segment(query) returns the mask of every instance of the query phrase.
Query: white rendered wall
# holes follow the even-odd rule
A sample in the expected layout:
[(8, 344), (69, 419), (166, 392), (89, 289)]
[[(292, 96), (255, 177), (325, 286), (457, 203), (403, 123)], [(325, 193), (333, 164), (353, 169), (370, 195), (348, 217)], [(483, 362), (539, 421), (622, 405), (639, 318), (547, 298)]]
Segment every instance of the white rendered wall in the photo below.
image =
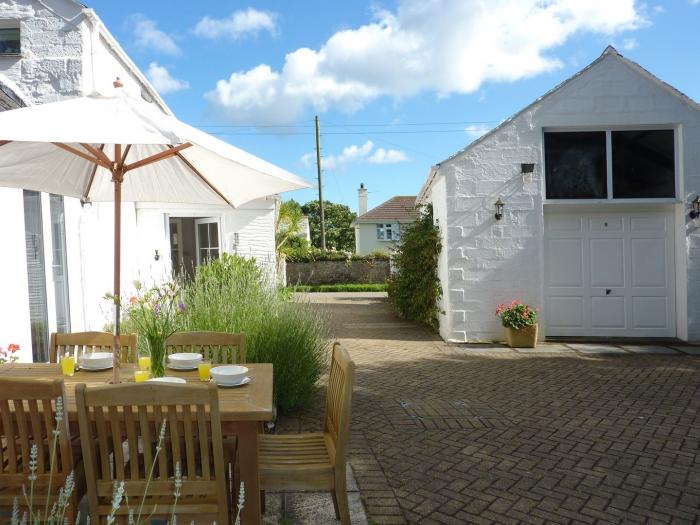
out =
[(23, 191), (18, 189), (0, 188), (0, 222), (3, 226), (2, 231), (2, 250), (3, 254), (0, 258), (0, 294), (2, 298), (0, 302), (0, 347), (6, 349), (8, 345), (12, 343), (20, 345), (21, 352), (20, 356), (23, 361), (31, 361), (32, 357), (27, 274), (24, 221)]
[[(601, 128), (619, 126), (660, 125), (677, 125), (680, 130), (680, 196), (683, 202), (676, 205), (682, 228), (679, 263), (681, 270), (687, 269), (688, 282), (678, 282), (677, 295), (687, 307), (688, 320), (682, 319), (678, 335), (684, 338), (686, 325), (690, 340), (700, 339), (700, 228), (686, 217), (688, 204), (700, 191), (700, 112), (613, 55), (607, 55), (603, 60), (471, 148), (439, 166), (439, 173), (446, 179), (448, 236), (446, 247), (448, 271), (447, 288), (449, 307), (445, 326), (440, 329), (445, 339), (457, 341), (485, 341), (503, 339), (503, 330), (493, 312), (499, 302), (518, 298), (537, 307), (543, 306), (543, 175), (542, 134), (545, 127)], [(504, 219), (497, 222), (494, 218), (494, 201), (500, 197), (506, 202)], [(536, 164), (534, 174), (524, 177), (520, 173), (520, 163), (532, 163)], [(685, 272), (676, 270), (677, 278), (682, 279)]]
[[(355, 226), (356, 242), (356, 251), (357, 255), (367, 255), (372, 252), (379, 251), (387, 253), (391, 253), (396, 246), (398, 242), (377, 239), (377, 223), (360, 223)], [(386, 221), (386, 223), (397, 223), (394, 221)], [(402, 223), (401, 228), (406, 227)]]
[(452, 310), (450, 303), (450, 296), (448, 287), (449, 279), (447, 248), (448, 215), (447, 204), (446, 181), (444, 176), (439, 176), (432, 186), (427, 200), (433, 207), (433, 222), (439, 228), (442, 247), (438, 259), (438, 274), (442, 287), (442, 296), (439, 303), (439, 310), (445, 313), (440, 315), (440, 335), (445, 339), (449, 339), (452, 335), (452, 327), (455, 323), (460, 324), (465, 322), (465, 312), (461, 310)]

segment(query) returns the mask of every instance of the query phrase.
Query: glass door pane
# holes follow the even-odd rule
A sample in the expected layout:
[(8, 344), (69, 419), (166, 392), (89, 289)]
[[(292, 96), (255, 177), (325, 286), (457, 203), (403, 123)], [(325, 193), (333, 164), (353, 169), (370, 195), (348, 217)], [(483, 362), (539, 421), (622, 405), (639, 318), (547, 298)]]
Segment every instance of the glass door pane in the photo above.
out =
[(37, 362), (47, 361), (48, 357), (48, 323), (47, 300), (45, 273), (44, 244), (42, 222), (41, 193), (24, 189), (23, 195), (24, 199), (25, 242), (26, 251), (28, 280), (29, 306), (33, 360)]
[(195, 219), (196, 228), (197, 259), (197, 264), (203, 264), (210, 260), (215, 259), (219, 257), (219, 219), (205, 218), (207, 219)]
[(64, 200), (63, 196), (51, 194), (50, 199), (51, 227), (53, 252), (52, 257), (52, 267), (55, 293), (56, 311), (57, 332), (70, 332), (70, 310), (67, 265), (66, 242), (65, 219)]

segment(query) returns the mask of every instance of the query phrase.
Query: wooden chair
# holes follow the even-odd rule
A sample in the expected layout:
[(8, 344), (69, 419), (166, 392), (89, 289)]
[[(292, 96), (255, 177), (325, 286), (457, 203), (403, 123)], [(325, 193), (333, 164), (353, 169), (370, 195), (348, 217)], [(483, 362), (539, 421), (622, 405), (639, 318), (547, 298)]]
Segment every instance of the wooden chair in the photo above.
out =
[(54, 431), (57, 427), (56, 414), (56, 402), (58, 398), (65, 399), (63, 380), (1, 378), (0, 383), (0, 499), (0, 508), (7, 517), (11, 513), (14, 499), (18, 498), (22, 512), (28, 510), (22, 494), (23, 485), (29, 492), (30, 454), (32, 445), (37, 445), (36, 478), (34, 482), (33, 509), (43, 514), (47, 498), (50, 500), (49, 507), (57, 500), (59, 489), (63, 486), (72, 470), (75, 477), (75, 485), (67, 510), (68, 522), (74, 523), (79, 503), (85, 491), (85, 480), (79, 452), (72, 449), (68, 421), (64, 409), (54, 456), (51, 495), (47, 491), (52, 468), (52, 450), (55, 438)]
[[(350, 521), (346, 485), (346, 454), (348, 445), (354, 373), (355, 367), (347, 352), (339, 343), (334, 343), (326, 403), (323, 433), (314, 433), (279, 435), (261, 435), (259, 443), (259, 466), (261, 490), (330, 490), (332, 495), (337, 518), (345, 525), (349, 525)], [(264, 509), (264, 491), (261, 495)]]
[(194, 352), (201, 353), (205, 359), (211, 359), (213, 364), (246, 364), (246, 339), (244, 333), (235, 333), (204, 331), (194, 331), (192, 332), (176, 332), (166, 340), (166, 354), (181, 352)]
[[(169, 517), (174, 509), (180, 522), (189, 523), (190, 519), (226, 524), (229, 520), (229, 502), (226, 488), (225, 465), (217, 389), (215, 385), (179, 385), (150, 383), (92, 386), (76, 385), (76, 400), (87, 483), (91, 522), (97, 525), (110, 514), (114, 481), (123, 481), (128, 505), (137, 513), (143, 501), (142, 518), (152, 515)], [(179, 469), (183, 486), (175, 506), (175, 473)], [(125, 522), (128, 517), (129, 510), (124, 502), (116, 515)], [(160, 451), (156, 450), (163, 421), (167, 423)], [(149, 484), (149, 472), (153, 473)]]
[[(75, 358), (77, 363), (81, 354), (101, 351), (108, 352), (112, 352), (113, 346), (113, 334), (105, 332), (77, 332), (73, 333), (52, 333), (50, 341), (49, 361), (53, 363), (59, 362), (61, 357), (67, 353), (72, 353)], [(120, 337), (121, 351), (121, 363), (138, 363), (137, 334), (122, 334)]]

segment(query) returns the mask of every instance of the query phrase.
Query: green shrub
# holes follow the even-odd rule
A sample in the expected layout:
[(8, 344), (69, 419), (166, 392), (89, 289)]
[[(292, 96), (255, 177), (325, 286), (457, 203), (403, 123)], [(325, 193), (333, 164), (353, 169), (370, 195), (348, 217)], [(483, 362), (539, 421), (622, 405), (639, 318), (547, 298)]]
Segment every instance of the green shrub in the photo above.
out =
[(376, 260), (389, 260), (390, 257), (388, 253), (376, 251), (364, 256), (341, 251), (324, 251), (314, 247), (301, 246), (297, 247), (290, 247), (283, 252), (288, 262), (304, 262), (327, 261), (363, 261), (372, 262)]
[(300, 307), (298, 302), (290, 301), (288, 292), (279, 290), (267, 282), (261, 271), (253, 259), (245, 259), (234, 255), (222, 254), (221, 258), (198, 267), (194, 277), (183, 286), (185, 307), (179, 329), (184, 331), (203, 330), (242, 332), (246, 334), (248, 362), (268, 362), (274, 365), (274, 396), (279, 409), (286, 412), (306, 406), (313, 398), (317, 381), (326, 368), (328, 360), (329, 337), (325, 315), (316, 310)]
[(310, 285), (299, 285), (286, 287), (287, 289), (296, 292), (383, 292), (387, 291), (387, 284), (383, 283), (379, 284), (363, 284), (351, 283), (349, 284), (332, 284)]
[(420, 218), (405, 229), (402, 233), (401, 241), (396, 250), (394, 257), (396, 273), (388, 282), (388, 295), (391, 303), (402, 317), (426, 324), (437, 331), (439, 327), (439, 309), (438, 302), (443, 292), (438, 275), (438, 259), (441, 248), (439, 229), (433, 222), (432, 206), (426, 206)]

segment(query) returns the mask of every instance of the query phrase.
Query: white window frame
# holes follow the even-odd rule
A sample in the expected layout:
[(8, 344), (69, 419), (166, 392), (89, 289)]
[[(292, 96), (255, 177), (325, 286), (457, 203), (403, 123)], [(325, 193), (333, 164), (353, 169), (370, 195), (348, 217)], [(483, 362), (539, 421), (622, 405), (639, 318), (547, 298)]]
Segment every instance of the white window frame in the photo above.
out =
[[(543, 127), (541, 131), (541, 151), (542, 177), (544, 204), (567, 204), (579, 206), (584, 205), (598, 204), (629, 203), (634, 204), (638, 203), (663, 204), (683, 202), (678, 196), (682, 194), (681, 181), (681, 164), (680, 145), (681, 133), (678, 125), (670, 124), (651, 124), (649, 125), (623, 125), (596, 127)], [(639, 130), (674, 130), (674, 170), (675, 178), (674, 185), (675, 197), (649, 198), (614, 198), (613, 194), (612, 167), (612, 131), (636, 131)], [(607, 198), (603, 199), (548, 199), (546, 191), (546, 160), (544, 134), (550, 132), (602, 132), (606, 132), (606, 158), (607, 180)]]
[[(220, 256), (223, 250), (222, 242), (221, 219), (218, 217), (207, 217), (205, 218), (201, 218), (195, 219), (195, 238), (196, 260), (198, 266), (202, 264), (200, 252), (199, 230), (198, 226), (202, 224), (206, 224), (217, 223), (218, 242), (219, 241), (218, 247), (219, 255)], [(206, 249), (211, 250), (211, 245)]]
[[(390, 242), (394, 242), (400, 240), (400, 223), (396, 222), (390, 223), (375, 223), (377, 234), (377, 240), (381, 241)], [(387, 231), (391, 234), (391, 238), (387, 238)]]

